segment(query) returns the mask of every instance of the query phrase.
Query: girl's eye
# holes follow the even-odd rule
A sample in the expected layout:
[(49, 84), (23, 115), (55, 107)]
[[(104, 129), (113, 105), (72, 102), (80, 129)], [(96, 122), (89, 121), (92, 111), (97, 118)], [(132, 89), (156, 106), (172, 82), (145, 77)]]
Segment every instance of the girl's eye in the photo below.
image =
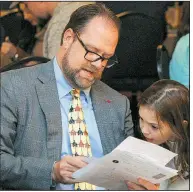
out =
[(158, 129), (158, 127), (153, 125), (151, 125), (152, 129)]

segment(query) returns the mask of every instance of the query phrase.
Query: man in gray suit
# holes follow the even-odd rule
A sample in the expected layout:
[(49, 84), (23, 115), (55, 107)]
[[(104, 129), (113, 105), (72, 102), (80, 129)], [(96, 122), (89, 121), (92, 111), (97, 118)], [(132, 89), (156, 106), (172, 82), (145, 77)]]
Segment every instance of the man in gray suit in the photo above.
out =
[(83, 6), (76, 10), (73, 14), (62, 35), (61, 46), (55, 58), (48, 63), (17, 70), (10, 71), (2, 74), (1, 79), (1, 157), (1, 187), (7, 189), (39, 189), (48, 190), (52, 187), (64, 190), (72, 190), (74, 185), (72, 174), (77, 170), (86, 165), (82, 157), (78, 156), (72, 156), (68, 127), (68, 113), (72, 97), (69, 92), (74, 88), (81, 90), (81, 100), (90, 140), (92, 153), (93, 157), (100, 157), (110, 152), (128, 136), (133, 134), (133, 126), (129, 100), (124, 96), (120, 94), (103, 83), (99, 80), (105, 67), (110, 67), (118, 61), (113, 56), (118, 42), (120, 25), (118, 18), (110, 11), (100, 4), (92, 4)]

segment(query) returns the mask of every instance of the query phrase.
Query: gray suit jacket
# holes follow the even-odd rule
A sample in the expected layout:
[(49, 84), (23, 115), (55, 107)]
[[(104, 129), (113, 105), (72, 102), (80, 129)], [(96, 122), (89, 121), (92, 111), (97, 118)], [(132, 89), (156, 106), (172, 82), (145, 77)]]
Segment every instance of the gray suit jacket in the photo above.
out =
[[(1, 149), (0, 153), (1, 169), (1, 184), (3, 188), (20, 189), (42, 189), (49, 190), (51, 183), (51, 174), (53, 163), (61, 158), (62, 136), (62, 128), (60, 107), (52, 60), (48, 63), (35, 66), (7, 72), (1, 75), (1, 143), (0, 141)], [(133, 134), (133, 126), (129, 100), (124, 96), (109, 87), (100, 81), (98, 81), (91, 87), (91, 96), (96, 120), (102, 144), (104, 154), (111, 152), (114, 148), (128, 136)]]

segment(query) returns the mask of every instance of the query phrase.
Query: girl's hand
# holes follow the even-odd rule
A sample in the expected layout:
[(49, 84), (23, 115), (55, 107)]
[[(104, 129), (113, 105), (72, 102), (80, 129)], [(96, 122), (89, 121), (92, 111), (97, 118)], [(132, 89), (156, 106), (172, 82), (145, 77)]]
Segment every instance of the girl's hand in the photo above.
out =
[(139, 184), (134, 183), (127, 181), (126, 182), (127, 185), (129, 190), (159, 190), (159, 188), (160, 184), (154, 184), (144, 179), (140, 178), (137, 179), (139, 180), (137, 180)]

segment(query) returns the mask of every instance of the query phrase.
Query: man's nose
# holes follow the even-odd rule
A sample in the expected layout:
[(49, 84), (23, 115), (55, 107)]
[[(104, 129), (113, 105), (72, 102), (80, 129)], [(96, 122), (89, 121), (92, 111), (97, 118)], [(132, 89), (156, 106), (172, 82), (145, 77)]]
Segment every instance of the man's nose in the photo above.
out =
[(100, 58), (100, 60), (93, 62), (90, 63), (95, 66), (98, 70), (105, 68), (105, 61), (102, 61)]

